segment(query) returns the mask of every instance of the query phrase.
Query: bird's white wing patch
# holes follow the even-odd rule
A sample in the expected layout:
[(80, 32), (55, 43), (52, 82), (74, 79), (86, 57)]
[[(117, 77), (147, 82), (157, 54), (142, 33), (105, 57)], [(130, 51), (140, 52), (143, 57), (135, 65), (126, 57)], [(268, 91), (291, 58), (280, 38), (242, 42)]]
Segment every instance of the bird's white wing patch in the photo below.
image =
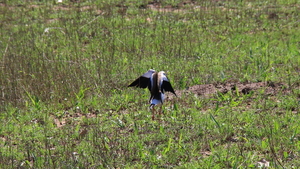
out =
[(162, 71), (161, 78), (162, 76), (162, 81), (168, 81), (169, 83), (169, 81), (165, 73), (165, 72)]
[(149, 70), (141, 76), (144, 76), (142, 77), (150, 78), (151, 77), (154, 72), (155, 74), (155, 70), (151, 69)]

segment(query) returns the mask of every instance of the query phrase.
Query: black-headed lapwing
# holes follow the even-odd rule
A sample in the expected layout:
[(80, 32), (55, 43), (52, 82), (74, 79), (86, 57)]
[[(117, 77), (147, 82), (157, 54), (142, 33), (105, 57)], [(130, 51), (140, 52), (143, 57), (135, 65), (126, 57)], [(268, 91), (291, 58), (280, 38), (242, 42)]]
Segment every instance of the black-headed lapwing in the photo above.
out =
[(173, 93), (176, 97), (177, 96), (168, 79), (164, 71), (156, 72), (155, 70), (151, 69), (145, 73), (129, 85), (128, 87), (137, 87), (144, 88), (148, 87), (148, 88), (150, 91), (151, 95), (149, 100), (150, 104), (150, 108), (152, 111), (152, 119), (154, 119), (154, 113), (155, 111), (154, 106), (157, 105), (162, 105), (165, 98), (164, 97), (166, 91)]

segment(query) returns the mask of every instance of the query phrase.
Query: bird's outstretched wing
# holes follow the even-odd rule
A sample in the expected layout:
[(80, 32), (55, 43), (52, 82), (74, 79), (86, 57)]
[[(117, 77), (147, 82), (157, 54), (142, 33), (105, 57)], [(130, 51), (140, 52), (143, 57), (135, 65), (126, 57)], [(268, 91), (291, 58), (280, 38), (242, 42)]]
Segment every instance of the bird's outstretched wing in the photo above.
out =
[(130, 87), (137, 87), (144, 88), (148, 87), (148, 86), (150, 82), (150, 78), (146, 78), (146, 77), (141, 76), (129, 85), (127, 86)]
[(161, 87), (163, 91), (167, 91), (172, 93), (176, 96), (177, 96), (170, 82), (169, 81), (169, 80), (165, 74), (166, 73), (162, 72), (162, 82)]
[(162, 84), (162, 87), (163, 91), (167, 91), (172, 93), (176, 96), (177, 96), (169, 81), (165, 81), (165, 79)]
[(133, 82), (129, 85), (127, 86), (130, 87), (137, 87), (144, 88), (149, 87), (150, 83), (150, 78), (155, 71), (151, 69), (149, 70), (141, 76), (138, 78)]

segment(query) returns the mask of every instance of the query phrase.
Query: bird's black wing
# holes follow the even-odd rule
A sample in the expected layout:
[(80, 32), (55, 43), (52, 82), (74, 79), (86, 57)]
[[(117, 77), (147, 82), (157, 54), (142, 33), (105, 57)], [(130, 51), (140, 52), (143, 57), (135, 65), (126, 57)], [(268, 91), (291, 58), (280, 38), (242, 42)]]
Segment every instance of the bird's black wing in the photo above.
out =
[(166, 91), (173, 93), (176, 97), (177, 96), (169, 81), (167, 81), (163, 80), (162, 87), (163, 90)]
[(141, 76), (129, 85), (127, 86), (130, 87), (136, 87), (145, 88), (149, 86), (150, 82), (150, 78), (145, 77)]

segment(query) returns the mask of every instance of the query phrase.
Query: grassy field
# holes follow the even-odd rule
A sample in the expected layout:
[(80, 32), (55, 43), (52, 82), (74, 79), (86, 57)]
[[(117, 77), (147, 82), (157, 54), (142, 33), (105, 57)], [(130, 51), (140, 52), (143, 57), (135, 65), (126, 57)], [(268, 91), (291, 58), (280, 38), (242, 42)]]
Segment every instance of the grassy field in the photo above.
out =
[[(35, 1), (5, 0), (0, 2), (0, 95), (0, 168), (208, 168), (296, 168), (300, 166), (300, 86), (300, 20), (298, 0), (282, 0), (270, 1), (248, 0), (233, 1), (229, 0), (192, 0), (140, 1), (136, 0), (94, 1)], [(127, 88), (130, 83), (150, 68), (166, 71), (179, 97), (167, 99), (164, 105), (164, 114), (153, 121), (148, 106), (149, 91), (141, 89)], [(235, 87), (228, 91), (213, 92), (205, 95), (187, 90), (196, 85), (255, 84), (261, 81), (267, 85), (248, 92)], [(273, 91), (268, 93), (270, 87)]]

